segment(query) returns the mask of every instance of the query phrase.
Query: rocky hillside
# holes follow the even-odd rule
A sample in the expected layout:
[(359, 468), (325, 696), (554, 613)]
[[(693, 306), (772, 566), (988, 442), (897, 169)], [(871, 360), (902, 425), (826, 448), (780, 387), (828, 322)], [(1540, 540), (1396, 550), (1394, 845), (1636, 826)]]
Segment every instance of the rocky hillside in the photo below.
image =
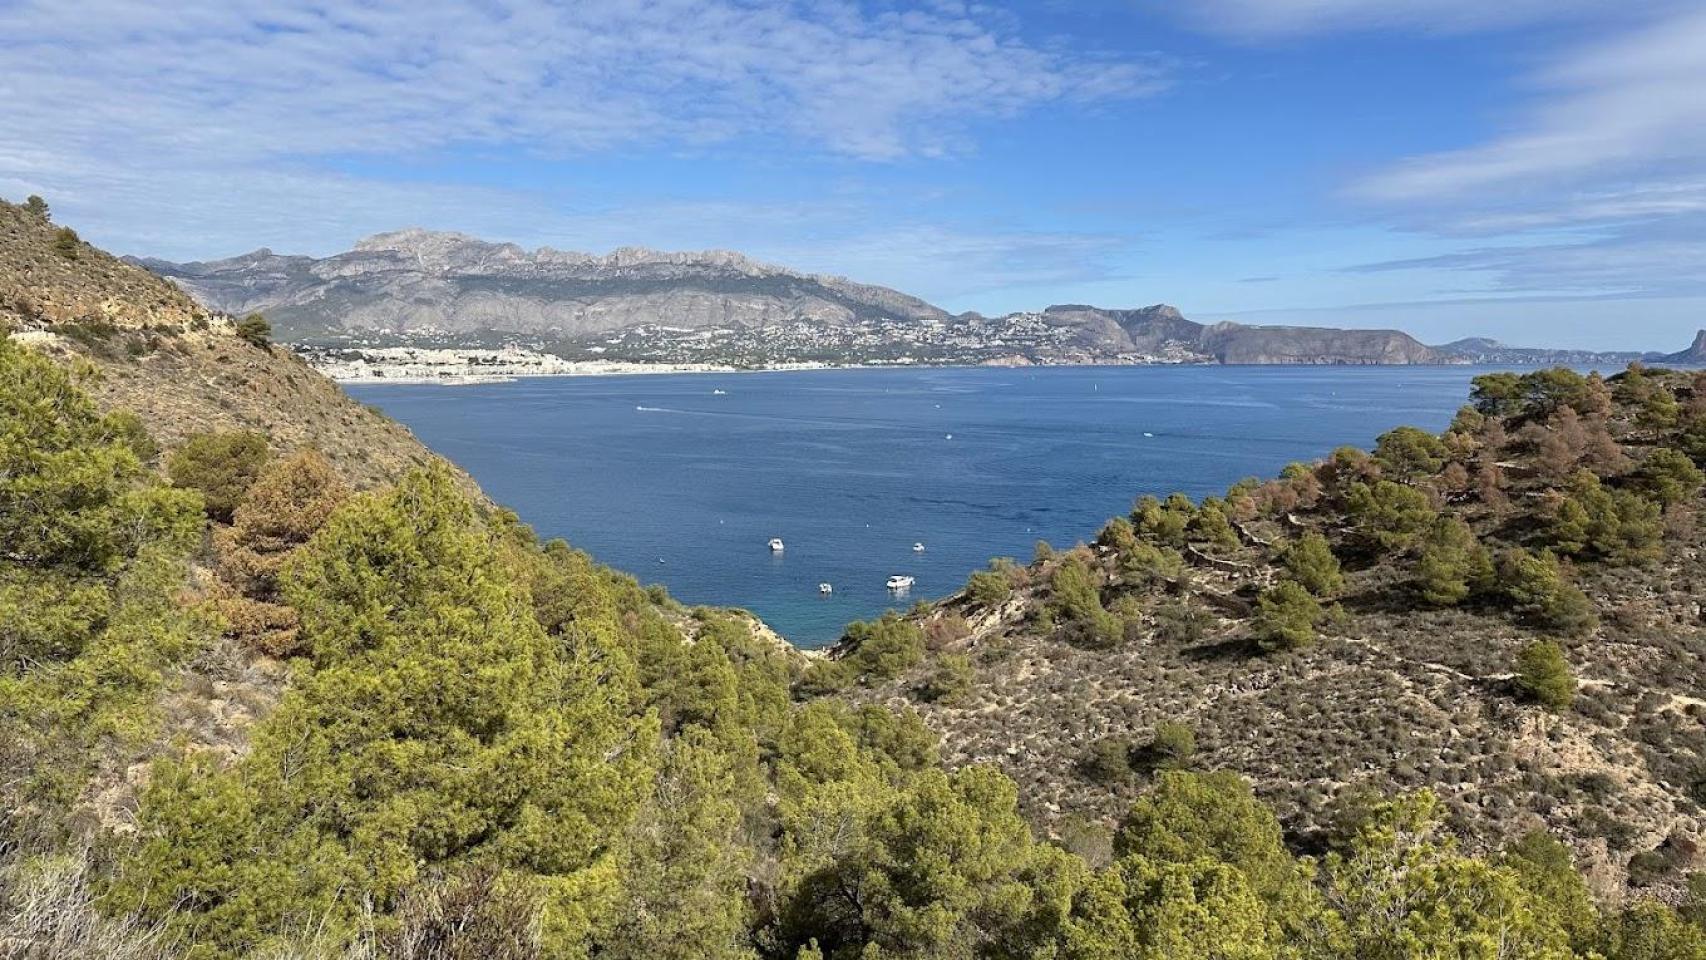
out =
[(1424, 345), (1402, 332), (1390, 330), (1362, 330), (1277, 326), (1250, 326), (1226, 322), (1206, 326), (1186, 319), (1176, 307), (1163, 304), (1132, 310), (1109, 310), (1083, 305), (1050, 306), (1043, 315), (1053, 322), (1073, 324), (1081, 331), (1085, 341), (1114, 353), (1193, 356), (1203, 362), (1230, 364), (1426, 364), (1456, 362), (1454, 358)]
[[(889, 362), (901, 357), (929, 363), (979, 363), (1002, 357), (1034, 363), (1141, 362), (1393, 364), (1459, 362), (1397, 331), (1197, 324), (1165, 304), (1126, 311), (1068, 304), (991, 319), (968, 313), (955, 318), (920, 299), (885, 288), (767, 265), (732, 252), (674, 253), (625, 248), (604, 256), (485, 242), (453, 233), (408, 230), (369, 237), (348, 252), (321, 259), (265, 251), (209, 262), (132, 261), (178, 283), (211, 309), (231, 313), (264, 312), (287, 340), (338, 334), (360, 341), (384, 333), (455, 339), (497, 334), (530, 336), (574, 355), (593, 343), (602, 356), (615, 349), (626, 359), (681, 362)], [(681, 331), (710, 331), (711, 338), (676, 342)]]
[[(966, 590), (895, 626), (873, 655), (870, 634), (854, 631), (819, 680), (858, 701), (916, 705), (957, 765), (993, 761), (1019, 783), (1027, 812), (1062, 837), (1105, 828), (1166, 768), (1230, 769), (1250, 777), (1306, 849), (1354, 799), (1431, 785), (1450, 807), (1454, 824), (1482, 850), (1542, 825), (1569, 841), (1601, 892), (1667, 888), (1706, 863), (1699, 846), (1706, 828), (1706, 615), (1706, 538), (1698, 522), (1706, 445), (1706, 375), (1635, 371), (1605, 380), (1559, 371), (1479, 377), (1475, 401), (1442, 437), (1403, 427), (1384, 436), (1372, 455), (1350, 449), (1202, 502), (1145, 500), (1089, 544), (974, 575)], [(908, 626), (928, 651), (916, 662), (895, 653)]]
[(1697, 332), (1696, 336), (1688, 348), (1673, 354), (1662, 357), (1661, 362), (1683, 365), (1706, 365), (1706, 328)]
[(298, 335), (341, 330), (375, 330), (459, 333), (492, 330), (576, 337), (650, 323), (676, 327), (755, 326), (808, 317), (831, 323), (885, 317), (907, 320), (946, 318), (947, 314), (923, 301), (888, 289), (766, 265), (731, 252), (671, 253), (627, 247), (602, 256), (543, 248), (529, 252), (513, 244), (487, 243), (460, 234), (407, 230), (369, 237), (348, 252), (322, 259), (277, 255), (265, 249), (226, 260), (178, 264), (149, 259), (137, 262), (178, 282), (208, 305), (232, 313), (264, 311), (283, 332)]
[(279, 451), (316, 444), (352, 484), (369, 486), (398, 477), (406, 470), (438, 459), (400, 425), (358, 403), (284, 348), (240, 338), (231, 316), (201, 306), (173, 284), (78, 240), (74, 233), (18, 206), (0, 202), (0, 325), (16, 339), (67, 362), (86, 362), (94, 374), (83, 386), (107, 408), (135, 411), (155, 438), (169, 449), (195, 433), (242, 429), (264, 432)]

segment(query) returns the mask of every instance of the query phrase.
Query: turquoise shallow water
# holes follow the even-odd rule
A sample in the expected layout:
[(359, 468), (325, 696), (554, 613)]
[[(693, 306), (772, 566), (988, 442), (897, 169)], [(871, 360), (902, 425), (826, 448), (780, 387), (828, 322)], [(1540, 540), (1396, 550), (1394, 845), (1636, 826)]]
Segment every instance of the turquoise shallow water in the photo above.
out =
[[(1063, 546), (1088, 538), (1142, 493), (1216, 494), (1243, 476), (1270, 476), (1291, 460), (1315, 458), (1342, 444), (1368, 445), (1382, 431), (1406, 423), (1440, 430), (1464, 400), (1476, 368), (1260, 367), (1123, 367), (1105, 368), (869, 370), (534, 379), (474, 386), (359, 385), (348, 391), (409, 425), (428, 445), (464, 466), (496, 500), (515, 509), (545, 537), (559, 536), (647, 582), (662, 582), (684, 602), (746, 607), (804, 647), (833, 642), (847, 622), (955, 590), (993, 555), (1028, 559), (1038, 538)], [(896, 598), (883, 585), (892, 573), (916, 577), (911, 596)], [(773, 536), (787, 543), (779, 556), (766, 547)], [(834, 595), (819, 597), (818, 583), (833, 583)]]

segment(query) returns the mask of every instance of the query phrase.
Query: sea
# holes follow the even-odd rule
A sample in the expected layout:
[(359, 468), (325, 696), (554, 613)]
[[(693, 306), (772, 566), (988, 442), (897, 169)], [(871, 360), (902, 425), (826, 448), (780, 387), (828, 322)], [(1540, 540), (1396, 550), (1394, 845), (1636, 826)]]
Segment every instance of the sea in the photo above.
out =
[[(559, 537), (647, 583), (661, 583), (683, 603), (745, 607), (802, 648), (822, 647), (838, 639), (847, 623), (952, 593), (994, 556), (1029, 561), (1039, 540), (1062, 548), (1093, 538), (1107, 518), (1126, 512), (1141, 494), (1216, 495), (1242, 477), (1270, 477), (1292, 461), (1319, 458), (1341, 445), (1369, 446), (1380, 433), (1404, 423), (1439, 431), (1465, 401), (1476, 367), (1130, 366), (1114, 367), (870, 369), (748, 373), (531, 378), (469, 385), (350, 385), (347, 391), (405, 424), (425, 443), (465, 468), (495, 500), (515, 510), (544, 537)], [(885, 585), (896, 574), (915, 578), (910, 591), (896, 593)]]

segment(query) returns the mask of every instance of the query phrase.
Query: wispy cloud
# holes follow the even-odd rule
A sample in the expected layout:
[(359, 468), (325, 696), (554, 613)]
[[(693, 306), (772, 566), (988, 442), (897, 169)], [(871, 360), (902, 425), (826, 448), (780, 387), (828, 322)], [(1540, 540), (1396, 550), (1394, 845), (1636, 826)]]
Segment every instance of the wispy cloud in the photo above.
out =
[[(1427, 203), (1493, 201), (1497, 208), (1555, 207), (1597, 219), (1637, 213), (1655, 197), (1694, 191), (1689, 203), (1698, 203), (1698, 185), (1706, 173), (1706, 12), (1706, 7), (1663, 18), (1635, 32), (1570, 52), (1531, 79), (1540, 101), (1513, 131), (1476, 147), (1413, 158), (1358, 185), (1357, 194), (1373, 200)], [(1590, 191), (1585, 199), (1574, 191)]]
[(1675, 222), (1626, 228), (1583, 239), (1543, 241), (1518, 241), (1477, 247), (1441, 255), (1367, 263), (1347, 268), (1353, 272), (1374, 273), (1407, 270), (1450, 270), (1486, 276), (1495, 290), (1523, 292), (1546, 291), (1628, 296), (1700, 296), (1706, 291), (1706, 215)]
[(1378, 269), (1438, 269), (1476, 272), (1507, 290), (1622, 291), (1644, 295), (1700, 291), (1706, 283), (1706, 95), (1706, 8), (1692, 7), (1560, 53), (1528, 80), (1534, 102), (1507, 132), (1476, 146), (1410, 158), (1353, 185), (1349, 195), (1411, 227), (1449, 236), (1481, 236), (1483, 244), (1451, 255), (1374, 265)]
[(1416, 28), (1437, 32), (1460, 32), (1512, 26), (1536, 21), (1588, 15), (1652, 4), (1649, 0), (1506, 0), (1497, 3), (1485, 0), (1198, 0), (1194, 3), (1169, 5), (1175, 14), (1198, 26), (1217, 33), (1244, 39), (1281, 38), (1313, 33), (1398, 28)]
[[(1146, 97), (1166, 87), (1169, 69), (1159, 57), (1117, 57), (1024, 35), (1014, 17), (996, 8), (944, 0), (910, 8), (852, 0), (397, 0), (186, 0), (166, 6), (146, 0), (18, 0), (0, 5), (0, 130), (0, 197), (41, 192), (92, 238), (127, 251), (177, 257), (226, 255), (266, 243), (282, 250), (327, 253), (363, 234), (417, 223), (498, 238), (597, 249), (624, 242), (680, 247), (739, 246), (778, 259), (888, 282), (917, 279), (929, 254), (942, 276), (993, 278), (1003, 257), (1016, 275), (1052, 276), (1066, 269), (1078, 242), (1095, 248), (1094, 238), (911, 225), (841, 201), (777, 202), (751, 192), (716, 200), (668, 201), (662, 195), (717, 196), (717, 191), (660, 190), (621, 204), (569, 184), (526, 186), (356, 173), (434, 155), (492, 155), (552, 162), (597, 156), (790, 155), (880, 163), (974, 152), (978, 123), (1034, 110)], [(962, 290), (959, 282), (921, 286), (945, 294)], [(832, 236), (846, 256), (829, 256), (825, 245)]]
[(525, 144), (537, 150), (576, 152), (643, 142), (701, 143), (781, 130), (828, 150), (869, 159), (953, 150), (955, 123), (1049, 104), (1143, 95), (1163, 84), (1158, 64), (1063, 54), (1025, 42), (999, 18), (951, 3), (908, 12), (872, 12), (853, 0), (575, 0), (501, 0), (428, 3), (386, 0), (360, 4), (263, 0), (185, 0), (165, 8), (146, 0), (26, 1), (0, 7), (0, 49), (5, 55), (0, 121), (83, 156), (109, 146), (231, 159), (433, 149), (458, 144)]

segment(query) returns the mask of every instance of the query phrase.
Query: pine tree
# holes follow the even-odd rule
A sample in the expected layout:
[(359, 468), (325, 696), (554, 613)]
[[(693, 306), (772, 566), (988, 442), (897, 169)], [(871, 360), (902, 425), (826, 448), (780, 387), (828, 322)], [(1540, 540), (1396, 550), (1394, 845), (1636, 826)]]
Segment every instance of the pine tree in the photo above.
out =
[(1258, 600), (1256, 614), (1252, 623), (1252, 633), (1258, 648), (1269, 652), (1298, 649), (1312, 644), (1316, 638), (1316, 627), (1324, 614), (1319, 603), (1302, 585), (1292, 581), (1283, 581), (1262, 594)]
[(1291, 542), (1285, 549), (1281, 559), (1289, 576), (1318, 598), (1331, 598), (1344, 589), (1344, 582), (1339, 562), (1327, 540), (1319, 533), (1311, 532)]

